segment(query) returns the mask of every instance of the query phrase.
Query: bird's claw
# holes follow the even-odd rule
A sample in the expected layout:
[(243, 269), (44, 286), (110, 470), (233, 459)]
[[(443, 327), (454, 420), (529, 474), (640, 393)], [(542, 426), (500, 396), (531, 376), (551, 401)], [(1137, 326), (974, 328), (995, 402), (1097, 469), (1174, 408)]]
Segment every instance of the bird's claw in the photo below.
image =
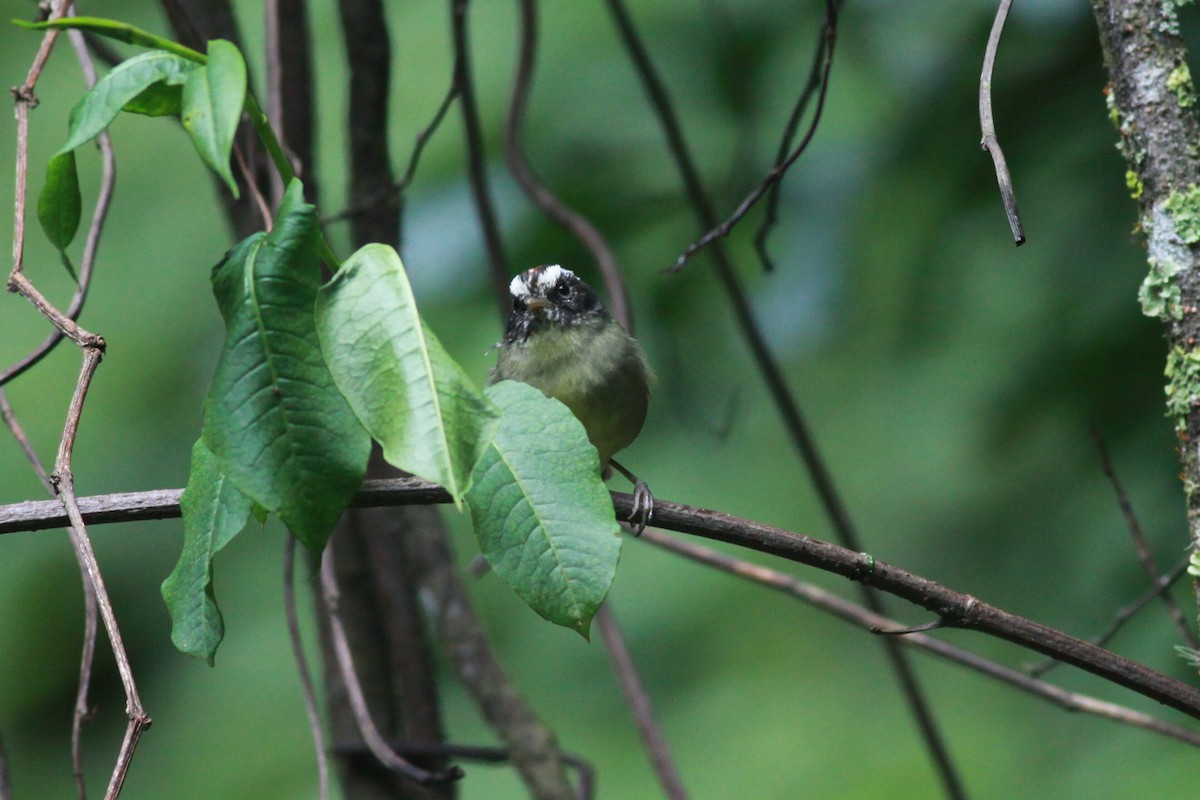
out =
[(630, 515), (627, 521), (632, 526), (632, 531), (635, 536), (640, 536), (648, 524), (653, 514), (654, 506), (654, 498), (647, 484), (639, 478), (634, 481), (633, 503)]

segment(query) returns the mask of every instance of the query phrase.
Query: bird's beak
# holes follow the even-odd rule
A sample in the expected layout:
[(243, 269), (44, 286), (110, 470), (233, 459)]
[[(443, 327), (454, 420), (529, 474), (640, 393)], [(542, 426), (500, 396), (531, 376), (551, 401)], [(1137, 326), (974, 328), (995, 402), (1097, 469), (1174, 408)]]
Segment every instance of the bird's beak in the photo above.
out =
[(543, 298), (531, 297), (526, 302), (526, 309), (531, 312), (539, 313), (549, 308), (551, 304)]

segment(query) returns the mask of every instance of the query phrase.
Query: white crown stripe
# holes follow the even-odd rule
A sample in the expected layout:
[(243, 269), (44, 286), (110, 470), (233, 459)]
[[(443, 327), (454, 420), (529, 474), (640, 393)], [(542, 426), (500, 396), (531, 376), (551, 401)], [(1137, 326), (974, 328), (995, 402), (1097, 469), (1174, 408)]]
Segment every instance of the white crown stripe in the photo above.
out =
[(555, 264), (536, 267), (530, 269), (513, 277), (509, 285), (509, 293), (514, 297), (529, 297), (534, 293), (535, 287), (539, 294), (546, 295), (561, 279), (575, 277), (573, 272)]

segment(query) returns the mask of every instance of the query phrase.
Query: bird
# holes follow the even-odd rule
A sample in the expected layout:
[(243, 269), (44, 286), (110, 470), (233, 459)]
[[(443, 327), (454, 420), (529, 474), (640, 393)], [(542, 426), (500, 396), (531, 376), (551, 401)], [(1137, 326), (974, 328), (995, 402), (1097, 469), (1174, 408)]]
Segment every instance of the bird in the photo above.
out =
[(640, 343), (607, 313), (596, 291), (570, 270), (554, 263), (531, 268), (513, 277), (509, 285), (512, 304), (489, 383), (508, 379), (526, 383), (566, 405), (583, 425), (598, 454), (602, 479), (607, 479), (614, 467), (634, 484), (634, 508), (629, 520), (640, 535), (653, 511), (653, 497), (646, 484), (613, 459), (613, 455), (631, 444), (643, 428), (654, 378)]

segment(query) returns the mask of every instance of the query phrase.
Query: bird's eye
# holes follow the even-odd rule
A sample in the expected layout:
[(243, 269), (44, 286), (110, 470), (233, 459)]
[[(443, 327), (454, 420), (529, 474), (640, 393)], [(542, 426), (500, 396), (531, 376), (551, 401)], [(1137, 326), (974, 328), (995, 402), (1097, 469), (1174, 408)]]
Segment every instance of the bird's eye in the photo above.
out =
[(561, 282), (556, 286), (556, 291), (559, 296), (563, 298), (569, 298), (573, 292), (572, 286), (569, 283)]
[(520, 297), (515, 297), (513, 301), (512, 307), (514, 311), (520, 312), (525, 310), (526, 304), (524, 299)]

